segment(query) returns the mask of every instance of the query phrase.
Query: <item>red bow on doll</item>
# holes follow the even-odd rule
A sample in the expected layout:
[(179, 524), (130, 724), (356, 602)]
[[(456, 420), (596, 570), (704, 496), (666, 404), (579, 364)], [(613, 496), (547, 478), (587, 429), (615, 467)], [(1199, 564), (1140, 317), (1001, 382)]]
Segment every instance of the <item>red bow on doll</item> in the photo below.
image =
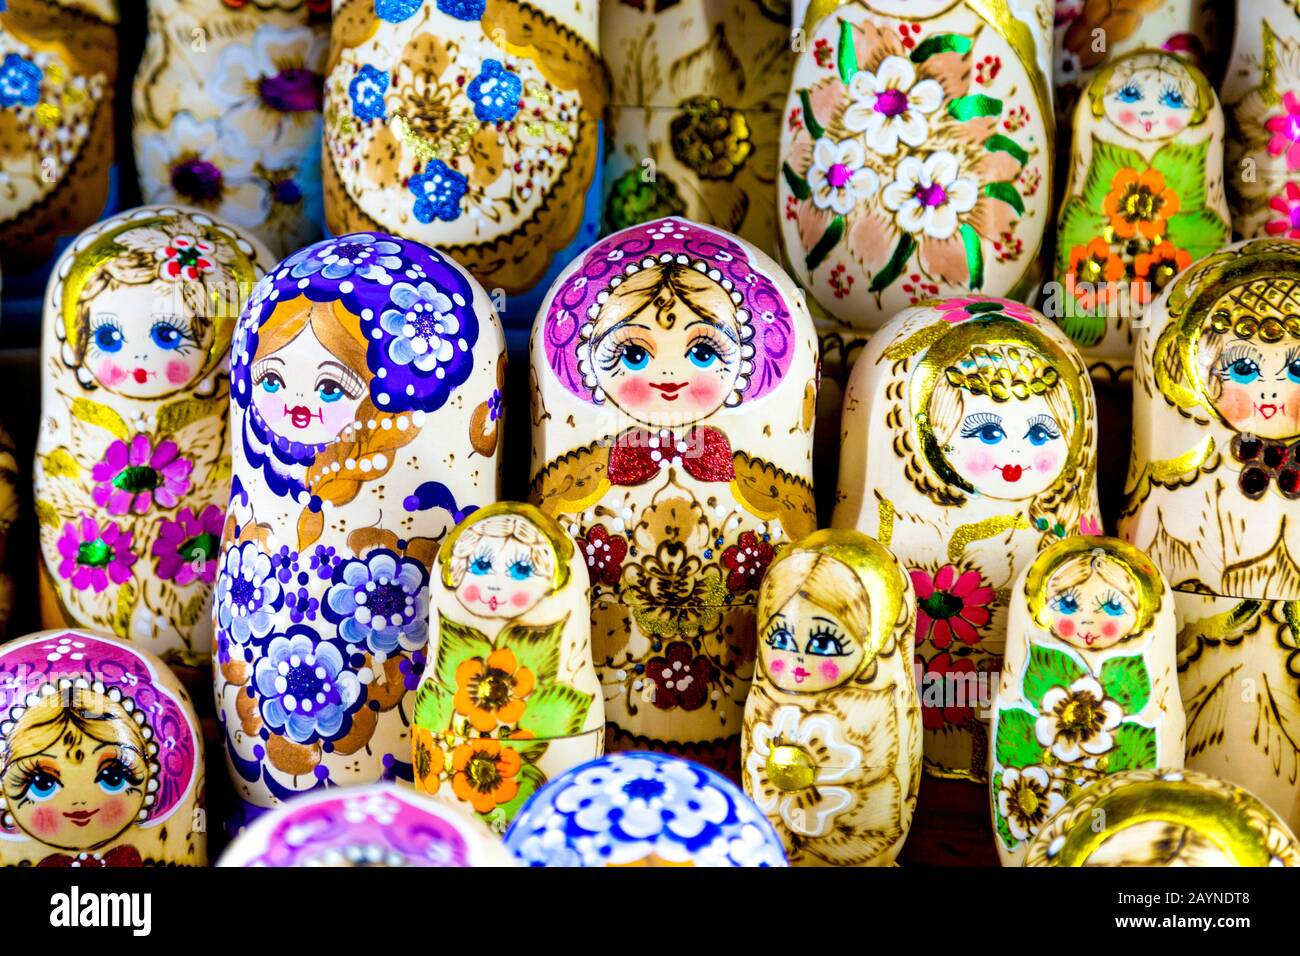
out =
[(619, 436), (609, 453), (608, 478), (614, 485), (638, 485), (653, 478), (663, 466), (679, 466), (691, 477), (703, 482), (730, 482), (734, 477), (731, 446), (725, 435), (716, 429), (705, 427), (696, 427), (679, 436), (666, 429), (654, 433), (642, 430), (630, 430)]
[(75, 856), (56, 854), (43, 858), (37, 866), (41, 867), (68, 868), (77, 867), (86, 868), (139, 867), (143, 865), (141, 856), (135, 848), (129, 845), (119, 845), (101, 855), (88, 853)]

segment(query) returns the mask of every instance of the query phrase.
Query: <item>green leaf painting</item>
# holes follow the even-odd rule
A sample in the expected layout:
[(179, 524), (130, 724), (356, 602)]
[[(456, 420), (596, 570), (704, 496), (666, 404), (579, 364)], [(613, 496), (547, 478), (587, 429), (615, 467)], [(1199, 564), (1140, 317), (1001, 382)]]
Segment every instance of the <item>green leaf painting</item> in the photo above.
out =
[(1125, 714), (1131, 715), (1139, 713), (1148, 703), (1151, 693), (1151, 681), (1143, 658), (1140, 654), (1131, 656), (1111, 658), (1104, 663), (1100, 672), (1100, 681), (1107, 695), (1119, 703)]
[(1010, 850), (1015, 849), (1019, 843), (1012, 834), (1006, 819), (1000, 810), (999, 801), (999, 795), (1002, 788), (1002, 771), (994, 773), (991, 790), (993, 815), (995, 820), (995, 830), (1004, 847)]
[(1135, 169), (1140, 172), (1146, 168), (1146, 164), (1141, 155), (1134, 151), (1099, 141), (1094, 136), (1092, 158), (1082, 193), (1082, 198), (1087, 207), (1100, 212), (1103, 208), (1105, 199), (1112, 189), (1114, 180), (1122, 170), (1129, 168)]
[(1074, 197), (1065, 204), (1058, 229), (1057, 264), (1058, 273), (1063, 276), (1069, 268), (1071, 254), (1074, 248), (1087, 246), (1091, 239), (1101, 234), (1107, 224), (1106, 216), (1092, 210), (1079, 197)]
[(1203, 207), (1207, 199), (1205, 178), (1208, 146), (1208, 140), (1193, 145), (1186, 145), (1178, 143), (1169, 143), (1156, 152), (1151, 161), (1150, 167), (1160, 172), (1164, 179), (1166, 187), (1171, 189), (1179, 196), (1180, 208), (1188, 210)]
[(1228, 239), (1228, 226), (1219, 215), (1206, 208), (1189, 210), (1185, 209), (1169, 218), (1165, 237), (1176, 246), (1186, 250), (1194, 260), (1217, 251)]
[(497, 640), (497, 647), (508, 649), (514, 653), (518, 665), (532, 671), (539, 687), (555, 680), (560, 662), (560, 643), (563, 630), (568, 619), (567, 615), (551, 625), (535, 626), (513, 624), (503, 629)]
[(856, 49), (854, 44), (852, 24), (846, 20), (841, 20), (839, 40), (837, 54), (837, 66), (841, 79), (845, 84), (849, 83), (858, 71), (858, 62)]
[(1054, 687), (1067, 687), (1086, 673), (1083, 667), (1064, 651), (1037, 646), (1032, 646), (1030, 651), (1030, 655), (1023, 679), (1023, 690), (1025, 699), (1031, 702), (1036, 709), (1041, 709), (1043, 696)]
[(999, 709), (997, 717), (997, 727), (995, 741), (995, 758), (1000, 766), (1019, 768), (1039, 762), (1042, 756), (1042, 748), (1037, 742), (1035, 731), (1035, 716), (1028, 711), (1018, 708)]
[(484, 634), (471, 626), (461, 624), (439, 614), (439, 631), (437, 655), (433, 665), (436, 680), (446, 687), (454, 689), (457, 685), (455, 672), (463, 662), (477, 658), (485, 659), (493, 649), (492, 644)]
[(570, 736), (581, 732), (593, 700), (592, 695), (583, 693), (568, 685), (555, 683), (540, 687), (529, 696), (524, 713), (519, 722), (519, 728), (532, 732), (536, 738), (543, 739)]
[(453, 715), (453, 695), (445, 688), (433, 681), (424, 681), (420, 685), (416, 695), (413, 713), (413, 720), (415, 724), (428, 730), (432, 733), (440, 733), (450, 726)]
[(1153, 769), (1159, 767), (1159, 760), (1156, 730), (1133, 721), (1127, 721), (1119, 725), (1114, 732), (1115, 744), (1113, 748), (1106, 756), (1105, 769), (1110, 773), (1136, 769)]

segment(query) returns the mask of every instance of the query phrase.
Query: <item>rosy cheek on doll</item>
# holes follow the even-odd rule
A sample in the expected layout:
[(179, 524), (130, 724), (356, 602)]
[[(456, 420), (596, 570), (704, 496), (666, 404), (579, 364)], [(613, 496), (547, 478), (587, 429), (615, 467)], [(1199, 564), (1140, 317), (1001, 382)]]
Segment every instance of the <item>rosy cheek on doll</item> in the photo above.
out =
[(1253, 417), (1254, 399), (1249, 390), (1235, 387), (1225, 386), (1219, 399), (1218, 406), (1225, 419), (1232, 424), (1249, 423)]
[(1121, 124), (1125, 126), (1132, 126), (1136, 124), (1138, 119), (1137, 115), (1135, 111), (1126, 109), (1122, 110), (1118, 113), (1118, 118)]
[(982, 450), (972, 451), (965, 459), (963, 469), (972, 475), (986, 475), (993, 471), (996, 466), (995, 458), (990, 452)]
[(821, 664), (818, 669), (820, 676), (827, 681), (834, 681), (839, 677), (840, 671), (839, 666), (831, 661), (826, 661)]
[(104, 385), (111, 388), (120, 385), (127, 376), (126, 371), (114, 362), (106, 359), (98, 365), (95, 370), (96, 378)]
[(481, 593), (479, 588), (475, 585), (467, 585), (464, 589), (463, 594), (464, 600), (469, 603), (478, 602), (481, 598)]
[(336, 405), (326, 405), (321, 410), (321, 421), (324, 428), (331, 434), (338, 434), (353, 418), (352, 410), (347, 407), (340, 407)]
[(531, 602), (532, 596), (526, 591), (514, 591), (510, 597), (510, 603), (517, 608), (524, 608)]
[(100, 816), (104, 823), (112, 825), (120, 824), (127, 816), (127, 803), (119, 798), (110, 798), (101, 805)]
[(648, 404), (653, 397), (652, 389), (645, 379), (638, 376), (627, 379), (616, 387), (615, 392), (620, 404), (633, 407), (642, 407)]
[(183, 385), (187, 383), (193, 375), (193, 371), (188, 363), (178, 360), (174, 360), (167, 363), (165, 373), (169, 383), (175, 385)]
[(1165, 120), (1165, 127), (1172, 132), (1177, 132), (1184, 128), (1185, 124), (1181, 116), (1175, 115), (1170, 115)]
[(32, 829), (38, 834), (45, 836), (56, 834), (60, 828), (59, 812), (51, 807), (45, 807), (36, 810), (32, 815), (31, 820)]
[(1101, 628), (1101, 632), (1104, 638), (1113, 639), (1119, 635), (1119, 625), (1113, 621), (1104, 623)]
[(722, 388), (715, 377), (704, 375), (700, 375), (691, 379), (687, 389), (692, 405), (698, 409), (712, 409), (718, 405), (722, 397)]
[(1056, 630), (1062, 637), (1070, 637), (1074, 635), (1076, 630), (1075, 622), (1069, 618), (1064, 616), (1058, 616), (1056, 620)]
[(786, 668), (785, 662), (779, 658), (774, 658), (770, 663), (770, 670), (775, 674), (782, 674), (785, 672)]
[(1053, 473), (1056, 469), (1059, 460), (1056, 452), (1040, 452), (1033, 460), (1033, 467), (1040, 475)]

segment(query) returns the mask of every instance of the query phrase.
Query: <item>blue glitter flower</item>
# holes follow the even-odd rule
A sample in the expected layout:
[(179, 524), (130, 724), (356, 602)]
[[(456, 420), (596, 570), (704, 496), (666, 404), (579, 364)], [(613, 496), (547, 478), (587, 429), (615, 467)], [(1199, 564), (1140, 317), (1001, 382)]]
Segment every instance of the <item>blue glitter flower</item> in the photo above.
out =
[(449, 222), (458, 218), (461, 213), (460, 201), (468, 189), (467, 178), (436, 157), (428, 163), (424, 172), (410, 177), (409, 188), (416, 198), (412, 212), (418, 221), (426, 224), (432, 222), (435, 218)]
[(372, 234), (360, 233), (345, 236), (309, 247), (304, 251), (310, 254), (291, 264), (290, 274), (296, 278), (306, 278), (319, 272), (326, 279), (341, 279), (354, 275), (390, 284), (394, 280), (390, 273), (402, 269), (401, 247), (395, 242), (378, 238)]
[(368, 64), (364, 64), (350, 82), (348, 89), (353, 105), (352, 109), (354, 116), (363, 121), (377, 120), (386, 118), (386, 110), (384, 95), (390, 83), (390, 75)]
[(408, 19), (421, 8), (424, 0), (375, 0), (375, 13), (381, 19), (393, 23), (399, 23)]
[(456, 352), (456, 338), (460, 330), (460, 324), (454, 313), (452, 300), (427, 281), (417, 285), (401, 282), (394, 284), (391, 294), (393, 307), (381, 314), (380, 324), (384, 331), (393, 336), (388, 349), (388, 358), (401, 365), (414, 364), (420, 371), (429, 372), (440, 363), (449, 362)]
[(468, 84), (467, 93), (473, 104), (476, 117), (481, 121), (488, 123), (509, 121), (517, 114), (522, 90), (522, 80), (518, 75), (506, 69), (500, 61), (493, 59), (483, 61), (481, 73)]
[(268, 645), (266, 655), (258, 660), (254, 669), (254, 683), (260, 699), (261, 716), (268, 727), (300, 744), (338, 737), (347, 714), (360, 697), (361, 685), (356, 675), (345, 668), (344, 656), (334, 644), (318, 639), (314, 630), (298, 624), (286, 634), (274, 637)]
[(437, 0), (437, 8), (443, 13), (464, 21), (478, 21), (483, 15), (486, 8), (486, 0)]
[(375, 549), (364, 560), (348, 560), (336, 569), (333, 584), (326, 594), (323, 612), (328, 620), (338, 623), (340, 635), (351, 644), (364, 646), (374, 654), (388, 656), (400, 650), (413, 651), (425, 645), (428, 635), (428, 575), (422, 563), (384, 549)]
[(0, 67), (0, 106), (7, 107), (22, 106), (35, 107), (39, 101), (39, 88), (43, 74), (41, 69), (34, 63), (14, 53), (6, 55)]
[(214, 599), (216, 607), (218, 627), (240, 644), (246, 644), (251, 638), (262, 638), (271, 631), (272, 613), (282, 605), (282, 594), (271, 557), (263, 552), (254, 541), (233, 546), (226, 551), (219, 570)]

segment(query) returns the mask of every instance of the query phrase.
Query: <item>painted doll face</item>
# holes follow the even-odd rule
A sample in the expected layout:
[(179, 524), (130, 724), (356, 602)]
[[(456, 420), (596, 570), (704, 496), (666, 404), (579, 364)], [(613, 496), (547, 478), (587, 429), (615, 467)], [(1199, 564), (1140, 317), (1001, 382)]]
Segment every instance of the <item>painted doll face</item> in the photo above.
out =
[(1286, 337), (1276, 343), (1266, 343), (1257, 338), (1248, 340), (1232, 337), (1206, 371), (1216, 410), (1235, 431), (1273, 440), (1286, 440), (1300, 434), (1300, 341)]
[(168, 283), (159, 282), (152, 285), (120, 286), (108, 289), (96, 296), (91, 305), (85, 362), (97, 382), (111, 392), (130, 398), (155, 399), (183, 389), (194, 381), (205, 363), (209, 346), (207, 333), (200, 335), (197, 324)]
[(741, 369), (741, 345), (738, 325), (735, 320), (721, 321), (698, 312), (671, 291), (670, 300), (661, 306), (660, 317), (672, 317), (661, 322), (649, 313), (632, 314), (603, 330), (592, 342), (592, 360), (598, 384), (619, 408), (640, 422), (657, 425), (688, 424), (706, 418), (719, 410), (735, 387)]
[(1116, 126), (1137, 139), (1147, 141), (1171, 139), (1189, 125), (1195, 103), (1195, 87), (1187, 73), (1179, 68), (1153, 65), (1142, 68), (1124, 76), (1113, 78), (1104, 100), (1105, 114)]
[(1041, 493), (1059, 478), (1066, 456), (1066, 438), (1044, 395), (1033, 395), (1023, 400), (997, 401), (988, 396), (966, 392), (963, 396), (963, 415), (944, 452), (953, 468), (982, 495), (1005, 500), (1025, 499)]
[[(1048, 609), (1051, 631), (1060, 640), (1081, 650), (1102, 650), (1110, 647), (1131, 634), (1137, 623), (1137, 609), (1133, 596), (1111, 582), (1124, 579), (1126, 572), (1110, 558), (1102, 558), (1113, 566), (1103, 576), (1094, 566), (1084, 575), (1067, 563), (1054, 574), (1048, 585)], [(1063, 577), (1071, 578), (1071, 583), (1059, 583)], [(1087, 555), (1075, 559), (1087, 563)]]
[(849, 679), (856, 672), (864, 657), (864, 649), (859, 639), (840, 620), (797, 592), (767, 623), (762, 633), (759, 653), (764, 670), (777, 688), (788, 691), (816, 692), (835, 687)]
[(541, 569), (535, 555), (527, 548), (512, 540), (486, 539), (471, 554), (462, 579), (454, 591), (462, 606), (480, 617), (505, 619), (517, 617), (532, 609), (549, 591), (552, 585), (551, 577)]
[(21, 829), (44, 844), (63, 849), (89, 849), (99, 846), (118, 836), (137, 820), (145, 802), (146, 782), (140, 752), (126, 729), (122, 729), (119, 743), (103, 743), (68, 725), (67, 731), (38, 753), (29, 754), (11, 764), (4, 777), (4, 792), (9, 813)]
[(306, 444), (324, 444), (336, 438), (343, 428), (355, 420), (358, 408), (366, 393), (366, 385), (357, 373), (324, 347), (309, 324), (289, 342), (275, 352), (257, 360), (253, 365), (254, 404), (264, 420), (275, 433), (288, 439)]

